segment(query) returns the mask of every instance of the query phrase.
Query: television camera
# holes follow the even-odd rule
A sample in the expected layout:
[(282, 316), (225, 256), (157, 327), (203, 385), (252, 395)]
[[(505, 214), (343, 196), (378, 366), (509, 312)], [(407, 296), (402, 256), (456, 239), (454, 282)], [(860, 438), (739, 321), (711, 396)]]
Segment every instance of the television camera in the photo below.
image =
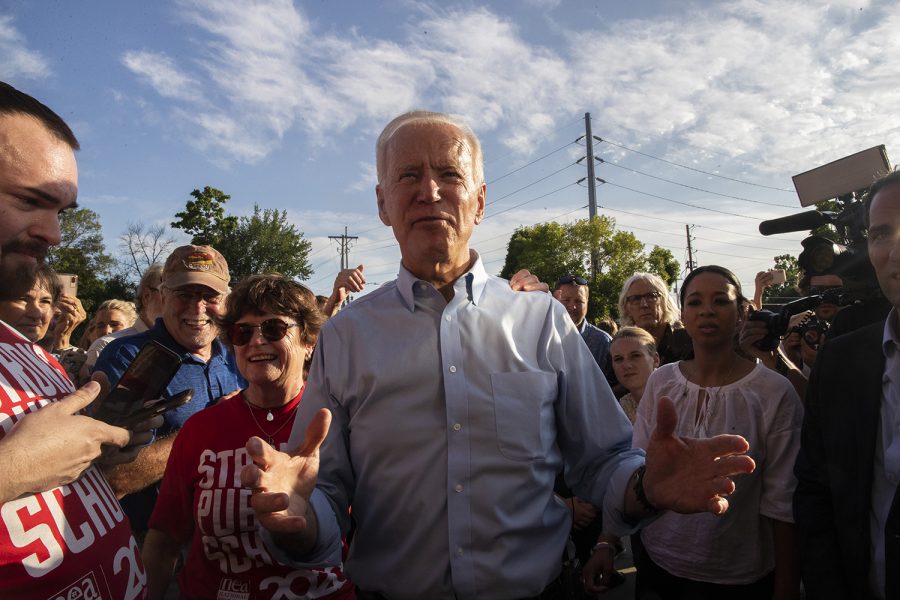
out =
[(801, 205), (805, 207), (836, 198), (841, 209), (834, 211), (814, 210), (765, 221), (758, 226), (762, 236), (815, 229), (825, 225), (832, 225), (845, 244), (840, 244), (822, 235), (811, 235), (801, 242), (803, 249), (798, 257), (798, 262), (805, 275), (811, 279), (823, 275), (835, 275), (841, 278), (842, 286), (825, 290), (822, 294), (810, 295), (783, 305), (778, 312), (763, 310), (754, 312), (749, 318), (766, 322), (769, 334), (755, 345), (762, 350), (774, 350), (788, 329), (788, 323), (793, 315), (812, 309), (825, 302), (841, 306), (862, 303), (879, 298), (881, 294), (874, 271), (868, 259), (866, 225), (866, 207), (863, 201), (864, 192), (876, 179), (892, 171), (885, 148), (882, 144), (794, 176), (793, 180)]

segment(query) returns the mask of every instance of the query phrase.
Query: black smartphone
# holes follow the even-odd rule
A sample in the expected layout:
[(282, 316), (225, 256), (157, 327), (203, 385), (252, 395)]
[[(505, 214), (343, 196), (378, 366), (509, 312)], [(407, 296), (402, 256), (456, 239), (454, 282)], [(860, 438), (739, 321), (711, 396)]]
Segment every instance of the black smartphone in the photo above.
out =
[[(168, 400), (162, 398), (164, 391), (181, 366), (182, 360), (178, 354), (155, 341), (151, 340), (143, 346), (124, 373), (115, 387), (103, 401), (94, 413), (93, 417), (110, 424), (125, 427), (136, 424), (147, 417), (134, 421), (134, 416), (142, 411), (158, 404), (158, 399), (168, 403), (179, 396)], [(182, 398), (179, 405), (188, 401)]]
[(170, 398), (157, 398), (144, 402), (141, 408), (131, 414), (118, 423), (116, 425), (129, 429), (142, 422), (149, 419), (185, 404), (191, 400), (193, 395), (193, 391), (189, 389), (181, 392)]

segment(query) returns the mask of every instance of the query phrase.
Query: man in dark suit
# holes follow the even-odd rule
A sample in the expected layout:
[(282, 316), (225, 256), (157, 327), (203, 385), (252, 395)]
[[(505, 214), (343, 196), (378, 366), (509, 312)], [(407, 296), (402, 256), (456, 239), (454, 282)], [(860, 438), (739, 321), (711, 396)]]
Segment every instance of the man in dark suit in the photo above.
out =
[(887, 319), (831, 340), (820, 350), (809, 384), (800, 451), (795, 470), (799, 482), (794, 498), (794, 510), (799, 539), (803, 579), (808, 598), (900, 598), (900, 500), (894, 501), (900, 474), (900, 323), (897, 312), (900, 307), (900, 172), (895, 172), (873, 184), (866, 198), (869, 258), (875, 270), (883, 294), (893, 307)]

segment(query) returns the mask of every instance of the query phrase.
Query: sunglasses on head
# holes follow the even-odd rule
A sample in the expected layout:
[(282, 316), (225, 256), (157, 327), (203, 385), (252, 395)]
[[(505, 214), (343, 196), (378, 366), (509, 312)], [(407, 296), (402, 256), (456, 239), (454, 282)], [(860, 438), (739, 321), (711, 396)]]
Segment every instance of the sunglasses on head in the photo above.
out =
[(229, 339), (233, 346), (242, 346), (247, 344), (252, 338), (255, 330), (259, 329), (264, 339), (269, 342), (275, 342), (284, 338), (291, 327), (299, 327), (298, 323), (287, 323), (279, 319), (268, 319), (257, 325), (239, 323), (232, 325), (229, 331)]
[(588, 281), (584, 278), (580, 276), (574, 275), (569, 275), (561, 277), (557, 282), (556, 287), (564, 285), (572, 284), (583, 285), (588, 285)]

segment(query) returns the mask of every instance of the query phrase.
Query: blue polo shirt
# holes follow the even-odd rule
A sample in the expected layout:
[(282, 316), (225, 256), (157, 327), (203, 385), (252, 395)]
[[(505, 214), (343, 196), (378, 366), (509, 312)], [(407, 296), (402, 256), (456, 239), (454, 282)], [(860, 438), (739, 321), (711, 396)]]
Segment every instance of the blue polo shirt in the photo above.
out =
[[(167, 412), (164, 416), (164, 425), (155, 431), (157, 435), (164, 436), (179, 429), (190, 416), (215, 402), (222, 396), (246, 387), (246, 382), (237, 369), (233, 353), (217, 338), (213, 341), (211, 358), (207, 361), (203, 361), (180, 345), (168, 332), (161, 318), (147, 331), (113, 340), (104, 348), (97, 361), (94, 369), (104, 372), (108, 378), (111, 386), (115, 386), (140, 349), (150, 340), (156, 341), (182, 356), (183, 363), (165, 391), (164, 396), (171, 397), (187, 389), (193, 390), (193, 397), (187, 404)], [(122, 503), (135, 531), (145, 531), (158, 493), (158, 485), (153, 485), (141, 491), (124, 497)]]

